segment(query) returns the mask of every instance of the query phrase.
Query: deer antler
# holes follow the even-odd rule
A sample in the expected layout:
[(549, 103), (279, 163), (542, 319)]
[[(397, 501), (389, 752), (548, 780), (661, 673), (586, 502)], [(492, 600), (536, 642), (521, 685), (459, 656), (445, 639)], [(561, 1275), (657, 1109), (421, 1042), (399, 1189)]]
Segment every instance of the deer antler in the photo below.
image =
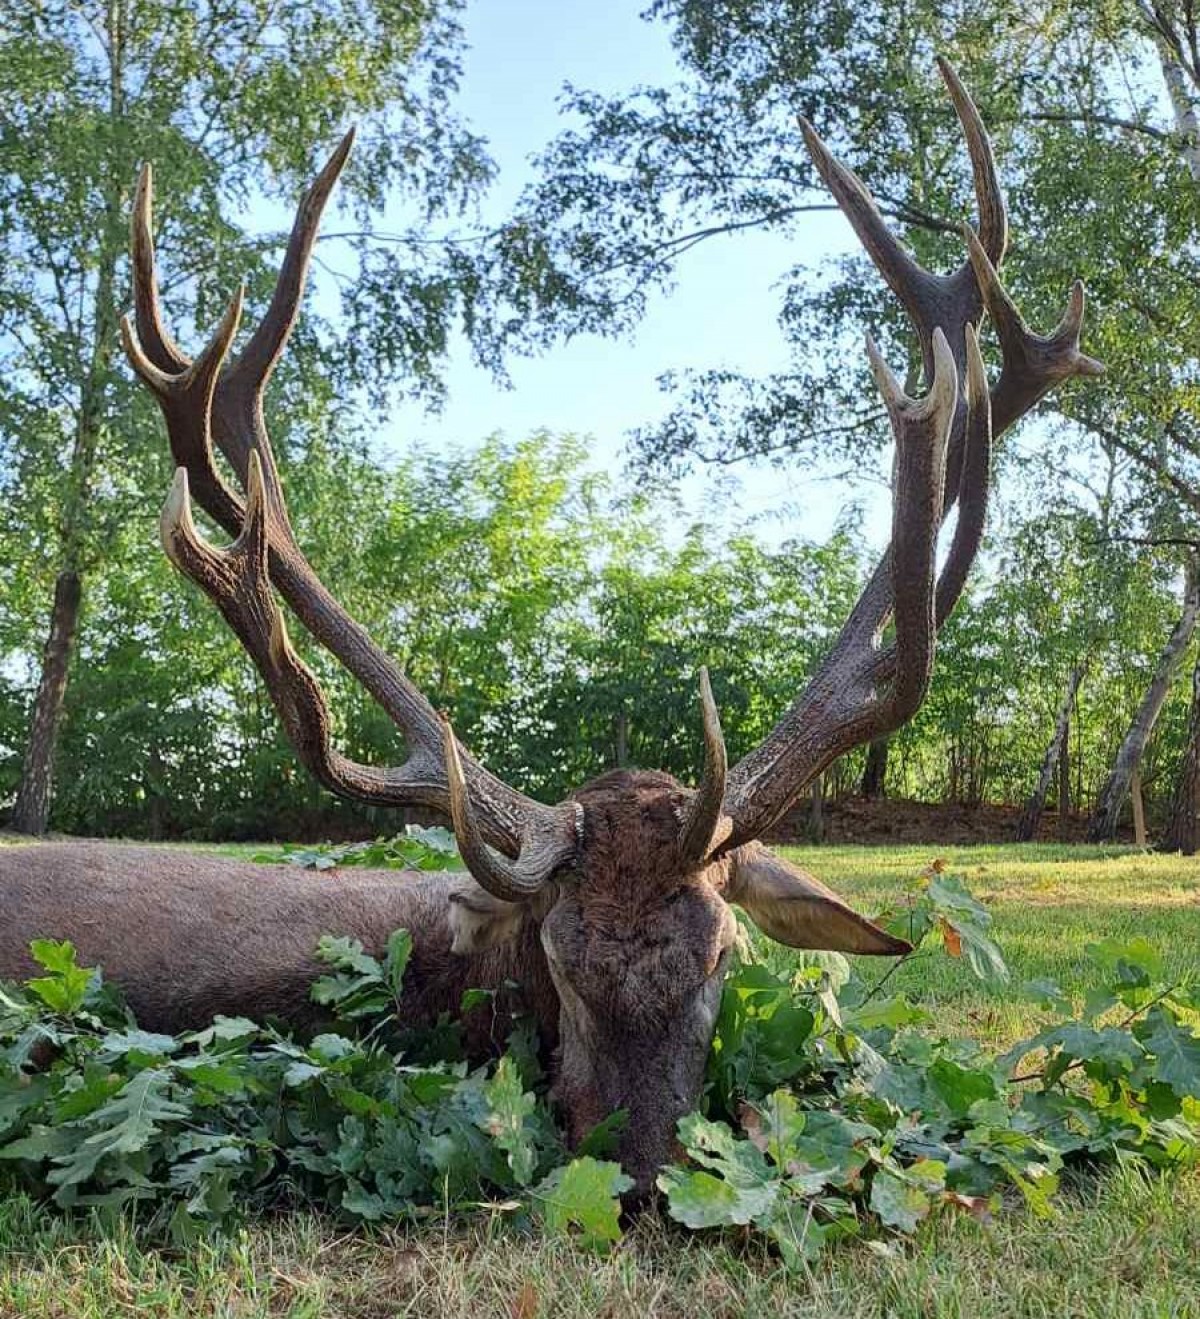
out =
[[(125, 317), (121, 328), (129, 361), (162, 408), (178, 471), (163, 519), (163, 541), (172, 560), (211, 596), (256, 663), (301, 760), (334, 793), (379, 805), (426, 805), (450, 814), (455, 792), (448, 775), (442, 719), (395, 663), (332, 597), (299, 549), (288, 516), (264, 419), (263, 392), (294, 325), (321, 213), (349, 152), (353, 134), (348, 134), (302, 199), (270, 305), (239, 356), (229, 357), (244, 300), (240, 289), (204, 351), (191, 362), (165, 330), (158, 296), (151, 226), (151, 171), (143, 169), (134, 209), (132, 235), (136, 330)], [(573, 802), (547, 807), (503, 784), (460, 748), (456, 752), (475, 835), (464, 844), (464, 856), (489, 844), (503, 855), (475, 876), (484, 887), (495, 884), (497, 897), (510, 898), (517, 886), (526, 894), (577, 856), (577, 809)], [(331, 749), (329, 710), (316, 680), (291, 646), (272, 589), (277, 589), (307, 630), (362, 683), (403, 732), (409, 753), (404, 765), (379, 769), (352, 761)], [(224, 551), (203, 543), (190, 517), (190, 495), (236, 540)], [(246, 496), (231, 488), (215, 466), (214, 440), (240, 479)]]
[(718, 712), (713, 696), (707, 667), (700, 670), (700, 685), (702, 720), (705, 745), (705, 761), (701, 780), (689, 803), (680, 827), (679, 840), (680, 855), (685, 865), (699, 865), (729, 833), (729, 823), (723, 813), (723, 808), (727, 774), (727, 754)]
[[(464, 858), (481, 885), (506, 901), (529, 895), (578, 854), (578, 807), (572, 802), (547, 808), (503, 784), (472, 759), (425, 698), (322, 584), (296, 544), (265, 425), (262, 394), (293, 327), (321, 214), (350, 149), (348, 134), (301, 201), (269, 308), (239, 356), (229, 358), (243, 303), (239, 290), (205, 350), (192, 362), (164, 327), (155, 277), (149, 166), (142, 173), (132, 220), (136, 332), (126, 318), (121, 327), (130, 362), (160, 402), (179, 472), (164, 514), (164, 543), (173, 560), (211, 596), (255, 660), (301, 759), (332, 791), (379, 805), (429, 805), (451, 814)], [(959, 597), (982, 538), (993, 436), (1016, 422), (1057, 382), (1104, 370), (1078, 348), (1085, 298), (1077, 282), (1060, 325), (1047, 337), (1029, 330), (996, 274), (1007, 243), (1007, 218), (990, 144), (979, 114), (948, 62), (938, 61), (968, 143), (979, 210), (978, 235), (966, 228), (967, 259), (948, 276), (925, 271), (891, 233), (863, 183), (835, 159), (808, 123), (801, 124), (814, 163), (880, 271), (904, 306), (920, 340), (927, 388), (924, 399), (908, 398), (870, 341), (867, 352), (889, 415), (896, 444), (892, 540), (828, 657), (765, 741), (730, 770), (706, 673), (700, 678), (706, 753), (704, 774), (682, 817), (678, 846), (685, 865), (762, 835), (833, 758), (855, 746), (888, 733), (911, 717), (928, 690), (937, 631)], [(350, 761), (331, 747), (328, 708), (318, 685), (289, 642), (274, 590), (282, 595), (306, 629), (362, 683), (403, 732), (410, 754), (402, 766), (381, 769)], [(976, 336), (985, 312), (993, 320), (1003, 357), (1000, 375), (990, 391)], [(190, 519), (191, 497), (236, 539), (223, 551), (203, 542)], [(935, 556), (940, 526), (957, 505), (955, 533), (939, 575)], [(246, 495), (229, 486), (215, 466), (214, 442), (231, 465)], [(895, 636), (880, 646), (889, 619)]]
[[(978, 235), (966, 227), (967, 259), (948, 276), (926, 271), (891, 233), (863, 182), (837, 161), (806, 120), (800, 124), (815, 165), (883, 277), (903, 305), (920, 340), (928, 395), (920, 404), (906, 397), (870, 344), (872, 369), (888, 409), (897, 448), (892, 540), (825, 662), (766, 739), (729, 771), (725, 810), (734, 821), (726, 849), (762, 835), (825, 767), (846, 750), (893, 731), (912, 715), (927, 691), (937, 630), (956, 604), (980, 544), (987, 502), (992, 439), (1026, 414), (1051, 387), (1071, 377), (1100, 375), (1104, 367), (1078, 347), (1084, 304), (1082, 284), (1074, 284), (1064, 319), (1052, 334), (1042, 337), (1029, 329), (1000, 283), (998, 272), (1007, 242), (1007, 218), (991, 145), (977, 110), (948, 61), (937, 60), (962, 126), (972, 165), (979, 215)], [(985, 313), (993, 320), (1002, 355), (1001, 373), (989, 391), (976, 333)], [(955, 534), (939, 575), (935, 562), (939, 526), (957, 505)], [(895, 639), (881, 649), (881, 633), (892, 619)]]

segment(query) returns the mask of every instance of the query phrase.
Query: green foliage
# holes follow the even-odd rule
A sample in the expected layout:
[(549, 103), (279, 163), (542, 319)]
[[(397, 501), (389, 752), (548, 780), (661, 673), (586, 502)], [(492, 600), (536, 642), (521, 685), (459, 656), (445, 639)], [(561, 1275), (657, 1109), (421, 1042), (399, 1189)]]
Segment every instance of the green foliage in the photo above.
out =
[(412, 939), (406, 930), (397, 930), (389, 937), (385, 957), (382, 963), (366, 954), (360, 942), (346, 937), (323, 936), (318, 945), (318, 955), (335, 970), (335, 974), (320, 977), (312, 985), (311, 996), (315, 1002), (333, 1009), (337, 1016), (346, 1020), (355, 1020), (366, 1017), (378, 1019), (377, 1026), (392, 1020), (391, 1012), (398, 1006), (403, 978), (412, 950)]
[(26, 981), (26, 989), (59, 1015), (69, 1016), (78, 1011), (85, 1001), (92, 981), (92, 972), (76, 966), (74, 946), (70, 943), (35, 939), (30, 946), (31, 955), (51, 974)]
[[(69, 944), (40, 944), (37, 951), (58, 989), (50, 992), (40, 980), (0, 999), (0, 1187), (37, 1189), (63, 1208), (90, 1206), (138, 1211), (149, 1228), (185, 1240), (251, 1210), (315, 1200), (354, 1220), (423, 1217), (439, 1206), (463, 1209), (500, 1195), (520, 1195), (554, 1168), (567, 1178), (560, 1221), (580, 1222), (590, 1234), (601, 1235), (619, 1170), (589, 1159), (579, 1182), (541, 1103), (527, 1092), (514, 1055), (474, 1071), (448, 1057), (417, 1065), (377, 1041), (393, 1016), (411, 941), (398, 930), (381, 963), (346, 938), (326, 938), (317, 952), (332, 970), (315, 987), (315, 996), (338, 1016), (339, 1026), (303, 1045), (241, 1019), (219, 1018), (206, 1030), (175, 1037), (139, 1032), (94, 973), (78, 968)], [(26, 1071), (32, 1039), (55, 1048), (55, 1060), (45, 1071)]]
[[(547, 290), (529, 333), (539, 339), (632, 328), (678, 278), (698, 243), (759, 235), (768, 262), (783, 241), (804, 249), (830, 200), (802, 141), (798, 120), (803, 113), (872, 190), (893, 229), (928, 268), (944, 272), (964, 260), (956, 225), (976, 207), (962, 139), (933, 58), (948, 55), (977, 101), (994, 143), (1013, 227), (1003, 278), (1033, 326), (1051, 327), (1072, 279), (1082, 277), (1090, 292), (1085, 344), (1108, 364), (1106, 383), (1052, 391), (1018, 444), (1006, 439), (999, 454), (1009, 525), (992, 528), (992, 581), (944, 629), (931, 696), (893, 755), (892, 794), (964, 802), (1024, 800), (1044, 752), (1067, 675), (1086, 658), (1090, 668), (1070, 739), (1076, 805), (1094, 800), (1170, 625), (1155, 621), (1181, 556), (1129, 550), (1125, 536), (1185, 544), (1193, 537), (1200, 482), (1200, 410), (1193, 328), (1197, 318), (1200, 151), (1192, 111), (1200, 89), (1196, 20), (1187, 8), (1075, 3), (919, 3), (771, 0), (658, 0), (645, 15), (669, 34), (677, 65), (660, 85), (569, 91), (570, 122), (547, 147), (511, 221), (517, 240), (500, 270), (514, 288)], [(920, 360), (899, 303), (858, 250), (780, 271), (780, 325), (790, 360), (767, 378), (701, 362), (663, 373), (667, 412), (635, 433), (635, 464), (652, 475), (750, 461), (873, 472), (890, 436), (858, 346), (864, 325), (918, 378)], [(1152, 813), (1166, 807), (1184, 730), (1177, 699), (1142, 767)], [(999, 360), (993, 327), (983, 325), (991, 369)], [(855, 776), (843, 766), (835, 778), (843, 790)]]
[[(1179, 534), (1179, 501), (1127, 481), (1121, 445), (1164, 459), (1185, 487), (1196, 480), (1196, 193), (1163, 95), (1161, 54), (1138, 14), (1106, 6), (873, 4), (662, 0), (648, 14), (671, 30), (679, 63), (678, 85), (604, 96), (571, 92), (576, 122), (543, 153), (540, 175), (493, 242), (440, 232), (490, 177), (482, 143), (453, 120), (460, 42), (457, 5), (340, 0), (315, 24), (306, 4), (283, 3), (263, 29), (252, 3), (107, 7), (94, 34), (81, 11), (6, 3), (0, 41), (0, 102), (12, 154), (0, 194), (5, 258), (0, 283), (0, 561), (14, 569), (0, 577), (0, 805), (15, 788), (54, 571), (72, 561), (85, 572), (84, 612), (57, 762), (62, 786), (53, 827), (84, 833), (264, 839), (394, 829), (394, 819), (329, 802), (295, 766), (258, 679), (208, 602), (178, 583), (149, 528), (169, 474), (158, 414), (120, 368), (114, 312), (127, 285), (127, 193), (142, 159), (155, 161), (167, 309), (187, 338), (211, 322), (241, 276), (253, 310), (266, 300), (278, 244), (242, 229), (247, 202), (289, 203), (334, 134), (353, 118), (364, 130), (341, 192), (364, 239), (324, 241), (354, 334), (325, 333), (326, 298), (307, 310), (268, 402), (297, 534), (324, 576), (498, 774), (550, 797), (617, 763), (695, 773), (694, 670), (708, 662), (735, 756), (761, 739), (825, 651), (862, 581), (862, 547), (849, 524), (822, 546), (795, 542), (769, 551), (745, 533), (693, 532), (679, 545), (654, 534), (670, 505), (609, 503), (577, 440), (490, 441), (474, 456), (416, 454), (390, 472), (369, 458), (342, 399), (398, 382), (433, 395), (450, 327), (461, 320), (481, 361), (584, 329), (630, 326), (695, 241), (737, 229), (804, 236), (809, 204), (827, 205), (797, 134), (800, 107), (869, 182), (912, 248), (939, 268), (962, 253), (942, 224), (972, 207), (963, 152), (930, 57), (936, 48), (955, 58), (995, 137), (1015, 223), (1007, 277), (1036, 324), (1050, 324), (1069, 278), (1082, 273), (1093, 293), (1088, 345), (1109, 362), (1111, 386), (1053, 395), (1059, 427), (1032, 437), (1050, 472), (1021, 453), (1002, 455), (1006, 489), (1020, 496), (992, 529), (995, 579), (948, 622), (927, 706), (894, 742), (892, 793), (955, 801), (1018, 800), (1026, 794), (1067, 673), (1082, 653), (1092, 661), (1071, 732), (1076, 801), (1095, 793), (1170, 622), (1177, 563), (1112, 546), (1113, 530)], [(720, 369), (675, 375), (672, 413), (638, 440), (645, 464), (668, 469), (699, 459), (844, 457), (858, 470), (889, 437), (863, 371), (845, 370), (847, 338), (870, 320), (899, 362), (908, 349), (892, 298), (856, 258), (786, 274), (782, 325), (796, 360), (766, 382)], [(307, 655), (329, 690), (339, 746), (366, 759), (395, 762), (404, 751), (386, 718), (320, 654)], [(1142, 768), (1151, 811), (1166, 802), (1184, 731), (1183, 702), (1172, 702)], [(373, 245), (369, 216), (384, 198), (413, 213)], [(1070, 423), (1096, 439), (1102, 462), (1093, 472)], [(1064, 494), (1063, 470), (1090, 492), (1085, 510)], [(857, 777), (854, 756), (828, 773), (842, 790)]]
[[(750, 963), (731, 974), (714, 1047), (714, 1059), (746, 1043), (744, 1002), (764, 999), (805, 1013), (809, 1024), (802, 1058), (781, 1089), (754, 1073), (731, 1105), (717, 1086), (712, 1095), (725, 1120), (690, 1115), (678, 1127), (690, 1164), (665, 1170), (658, 1179), (673, 1217), (693, 1228), (753, 1225), (775, 1241), (789, 1265), (810, 1259), (826, 1241), (868, 1230), (871, 1221), (899, 1233), (912, 1233), (931, 1213), (959, 1209), (979, 1215), (997, 1211), (1005, 1191), (1016, 1190), (1033, 1214), (1051, 1216), (1060, 1173), (1069, 1163), (1135, 1159), (1163, 1168), (1200, 1161), (1200, 1040), (1187, 1021), (1197, 1001), (1194, 989), (1154, 979), (1161, 965), (1143, 942), (1095, 948), (1095, 966), (1107, 976), (1079, 1019), (1055, 1023), (994, 1059), (967, 1040), (933, 1037), (910, 1029), (923, 1016), (902, 1000), (882, 1000), (853, 979), (832, 999), (825, 972), (802, 971), (788, 981)], [(946, 907), (925, 913), (926, 946), (938, 938), (939, 923), (969, 906), (961, 882), (929, 876), (914, 907), (950, 894)], [(1118, 1024), (1094, 1024), (1116, 1001), (1133, 1007)], [(974, 965), (981, 977), (997, 973), (995, 946)], [(1032, 1054), (1040, 1064), (1023, 1075), (1015, 1069)]]
[(286, 846), (277, 853), (260, 853), (252, 859), (265, 863), (281, 861), (305, 869), (327, 870), (340, 867), (435, 871), (462, 870), (462, 864), (452, 832), (442, 827), (424, 828), (409, 825), (403, 834), (391, 837), (381, 837), (369, 842), (336, 845)]
[(989, 933), (993, 917), (986, 907), (971, 895), (962, 879), (946, 873), (943, 861), (935, 861), (909, 884), (902, 905), (880, 915), (880, 920), (890, 932), (916, 945), (939, 939), (952, 957), (966, 957), (973, 971), (982, 980), (1007, 981), (1008, 971), (1001, 953)]
[[(1054, 325), (1071, 278), (1083, 277), (1093, 298), (1088, 339), (1110, 369), (1110, 387), (1055, 394), (1048, 407), (1084, 427), (1098, 443), (1156, 457), (1195, 486), (1196, 369), (1189, 328), (1196, 314), (1197, 142), (1179, 127), (1200, 75), (1186, 53), (1198, 32), (1188, 10), (1042, 0), (1032, 6), (994, 0), (957, 0), (955, 4), (784, 0), (658, 0), (646, 14), (668, 32), (678, 62), (669, 82), (597, 92), (572, 87), (567, 103), (575, 118), (542, 153), (540, 175), (519, 200), (512, 226), (531, 236), (520, 255), (536, 250), (549, 297), (539, 306), (539, 337), (634, 326), (698, 243), (752, 230), (803, 242), (826, 196), (799, 133), (802, 112), (867, 183), (891, 222), (920, 259), (943, 271), (964, 258), (954, 226), (973, 210), (969, 169), (933, 56), (948, 55), (977, 100), (994, 141), (1017, 238), (1006, 261), (1005, 277), (1034, 325)], [(658, 469), (748, 458), (861, 461), (888, 439), (876, 401), (853, 343), (868, 322), (899, 360), (914, 360), (901, 313), (866, 260), (857, 254), (797, 264), (782, 277), (780, 325), (791, 353), (785, 367), (765, 379), (702, 363), (667, 375), (671, 411), (637, 437), (643, 462)], [(1064, 427), (1054, 438), (1038, 437), (1059, 472), (1079, 454), (1079, 434)], [(516, 259), (504, 272), (519, 287), (527, 272)], [(1167, 91), (1176, 76), (1184, 109), (1176, 112)]]
[(717, 1103), (726, 1111), (732, 1111), (739, 1095), (762, 1092), (798, 1074), (808, 1060), (808, 1042), (816, 1019), (810, 1007), (796, 998), (789, 985), (760, 965), (748, 964), (726, 980), (708, 1067), (708, 1081)]
[(533, 1141), (529, 1121), (536, 1109), (536, 1099), (533, 1093), (525, 1090), (524, 1079), (516, 1062), (510, 1056), (501, 1059), (492, 1078), (485, 1086), (485, 1097), (489, 1107), (485, 1128), (506, 1156), (509, 1167), (518, 1185), (527, 1187), (532, 1179), (538, 1160), (537, 1150)]
[[(538, 434), (518, 443), (487, 442), (475, 453), (416, 454), (387, 474), (365, 459), (314, 442), (285, 474), (296, 531), (333, 591), (400, 663), (489, 768), (528, 791), (556, 798), (620, 760), (695, 775), (695, 669), (706, 659), (712, 668), (732, 754), (749, 751), (828, 646), (860, 586), (862, 556), (852, 527), (821, 544), (797, 541), (769, 550), (747, 538), (697, 529), (679, 547), (668, 544), (661, 529), (665, 505), (626, 501), (585, 468), (585, 449), (573, 438)], [(74, 675), (58, 759), (61, 772), (54, 827), (77, 833), (253, 839), (397, 832), (398, 816), (332, 800), (297, 764), (257, 673), (207, 598), (183, 584), (140, 523), (122, 532), (89, 588), (88, 660)], [(392, 723), (344, 672), (296, 629), (294, 637), (327, 693), (337, 746), (371, 763), (399, 763), (406, 751)], [(436, 856), (399, 842), (362, 849), (292, 849), (298, 864), (434, 865)], [(354, 508), (355, 536), (345, 536), (345, 508)], [(25, 650), (31, 656), (41, 639), (26, 627)]]
[[(240, 1019), (219, 1018), (208, 1029), (174, 1037), (140, 1031), (96, 974), (78, 967), (70, 945), (40, 942), (35, 951), (47, 974), (0, 996), (0, 1189), (26, 1188), (67, 1209), (89, 1206), (137, 1214), (147, 1230), (185, 1241), (256, 1210), (312, 1202), (354, 1221), (410, 1220), (483, 1207), (606, 1251), (620, 1236), (619, 1197), (632, 1183), (606, 1155), (622, 1115), (615, 1115), (569, 1160), (519, 1028), (495, 1065), (470, 1070), (442, 1032), (423, 1042), (396, 1035), (396, 1012), (411, 941), (399, 930), (380, 961), (346, 938), (323, 938), (318, 954), (330, 969), (313, 990), (337, 1020), (331, 1030), (303, 1044)], [(670, 1215), (689, 1229), (752, 1228), (773, 1243), (788, 1267), (801, 1267), (830, 1243), (850, 1235), (909, 1234), (936, 1212), (993, 1214), (1012, 1192), (1036, 1215), (1049, 1216), (1063, 1169), (1116, 1160), (1167, 1170), (1200, 1161), (1200, 1040), (1193, 1028), (1200, 989), (1164, 979), (1162, 960), (1144, 940), (1106, 941), (1089, 950), (1099, 979), (1079, 1012), (1054, 1020), (997, 1058), (970, 1041), (928, 1032), (924, 1013), (886, 990), (891, 971), (868, 986), (839, 958), (814, 954), (786, 978), (751, 960), (736, 966), (725, 983), (702, 1110), (679, 1121), (683, 1159), (658, 1177)], [(980, 907), (957, 878), (931, 868), (909, 894), (909, 928), (925, 930), (917, 958), (950, 947), (949, 930), (983, 925)], [(1070, 1009), (1062, 990), (1047, 982), (1028, 987), (1037, 1000)], [(995, 976), (997, 953), (971, 963), (980, 976)], [(52, 1047), (54, 1060), (39, 1070), (30, 1064), (36, 1047)]]
[[(963, 599), (939, 636), (938, 662), (928, 698), (911, 723), (893, 738), (893, 794), (973, 803), (980, 801), (1022, 802), (1030, 791), (1051, 734), (1070, 672), (1081, 664), (1085, 673), (1070, 716), (1071, 796), (1084, 809), (1100, 788), (1181, 609), (1178, 561), (1168, 552), (1153, 553), (1112, 540), (1114, 528), (1127, 522), (1117, 502), (1089, 515), (1066, 503), (1049, 476), (1035, 493), (1042, 506), (1036, 513), (1012, 512), (992, 539), (995, 570), (980, 588)], [(1163, 811), (1184, 739), (1187, 705), (1185, 684), (1178, 683), (1141, 764), (1152, 816)]]
[[(357, 149), (338, 196), (355, 218), (322, 247), (356, 334), (323, 335), (319, 307), (308, 311), (293, 337), (268, 403), (269, 420), (288, 478), (323, 444), (354, 450), (353, 411), (331, 406), (368, 388), (380, 400), (401, 380), (405, 391), (436, 399), (451, 326), (489, 323), (468, 311), (474, 300), (444, 231), (471, 207), (493, 173), (481, 140), (457, 122), (453, 109), (462, 43), (457, 0), (331, 0), (317, 11), (307, 0), (192, 0), (168, 5), (116, 0), (98, 7), (0, 0), (0, 108), (6, 169), (0, 176), (0, 503), (6, 512), (0, 542), (0, 672), (4, 672), (0, 716), (0, 800), (13, 787), (56, 574), (84, 580), (83, 612), (57, 623), (63, 652), (80, 624), (74, 667), (89, 679), (73, 704), (90, 722), (85, 791), (65, 806), (68, 814), (110, 774), (112, 801), (126, 803), (132, 785), (166, 808), (171, 762), (186, 755), (203, 719), (201, 683), (177, 690), (165, 669), (161, 630), (142, 631), (177, 592), (150, 545), (152, 522), (169, 478), (169, 458), (156, 405), (125, 369), (117, 327), (129, 290), (129, 211), (140, 166), (155, 168), (160, 281), (169, 322), (188, 340), (206, 334), (241, 280), (253, 322), (264, 311), (274, 283), (280, 242), (243, 227), (246, 213), (291, 207), (350, 123), (358, 123)], [(390, 202), (386, 254), (371, 245), (372, 220)], [(114, 607), (134, 616), (120, 629), (106, 627)], [(382, 277), (393, 260), (403, 269), (402, 281)]]
[[(313, 448), (288, 475), (297, 530), (335, 592), (408, 671), (490, 768), (541, 797), (556, 798), (615, 763), (661, 767), (690, 782), (696, 771), (695, 671), (708, 662), (733, 758), (757, 745), (827, 651), (864, 578), (864, 552), (850, 524), (821, 544), (793, 541), (770, 550), (747, 537), (697, 529), (676, 546), (663, 540), (660, 504), (622, 505), (588, 474), (575, 441), (537, 436), (517, 445), (487, 445), (478, 454), (416, 458), (389, 477), (366, 463)], [(185, 588), (140, 524), (119, 535), (111, 571), (98, 569), (86, 598), (95, 632), (72, 684), (58, 761), (62, 771), (53, 825), (79, 833), (252, 839), (390, 834), (402, 827), (394, 814), (333, 801), (298, 766), (256, 672), (206, 597)], [(1028, 791), (1092, 605), (1120, 577), (1073, 724), (1072, 751), (1078, 798), (1099, 786), (1179, 605), (1169, 564), (1123, 564), (1106, 577), (1084, 570), (1077, 544), (1100, 534), (1093, 522), (1051, 523), (1043, 519), (1022, 528), (994, 591), (964, 601), (941, 635), (935, 679), (925, 707), (893, 741), (889, 793), (942, 800), (1018, 800)], [(297, 641), (326, 688), (339, 749), (371, 763), (398, 763), (405, 753), (395, 729), (361, 689), (298, 632)], [(399, 843), (342, 849), (292, 849), (299, 864), (432, 865), (435, 857)], [(1185, 701), (1168, 706), (1144, 764), (1148, 794), (1165, 794), (1185, 729)], [(0, 673), (0, 756), (19, 747), (25, 696), (15, 685), (7, 707)], [(825, 776), (830, 793), (854, 788), (862, 755), (852, 753)], [(345, 538), (342, 508), (353, 503), (358, 533)], [(31, 656), (41, 641), (26, 625), (24, 651)]]
[(548, 1232), (561, 1233), (577, 1229), (584, 1245), (603, 1252), (621, 1238), (619, 1195), (634, 1184), (615, 1164), (583, 1156), (552, 1172), (535, 1190), (540, 1216)]

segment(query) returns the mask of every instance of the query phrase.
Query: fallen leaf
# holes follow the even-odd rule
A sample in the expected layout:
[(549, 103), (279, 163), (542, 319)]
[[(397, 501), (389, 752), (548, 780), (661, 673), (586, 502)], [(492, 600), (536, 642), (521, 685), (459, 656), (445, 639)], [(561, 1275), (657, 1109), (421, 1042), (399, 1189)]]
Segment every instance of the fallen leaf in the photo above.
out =
[(747, 1103), (743, 1103), (739, 1106), (738, 1113), (739, 1120), (749, 1139), (761, 1151), (765, 1153), (769, 1145), (770, 1135), (764, 1125), (762, 1115), (754, 1106)]
[(961, 958), (963, 952), (961, 935), (955, 927), (943, 920), (941, 925), (945, 946), (948, 954), (954, 958)]
[(510, 1309), (511, 1319), (534, 1319), (538, 1311), (538, 1294), (532, 1283), (526, 1282), (513, 1299)]
[(952, 1207), (963, 1210), (981, 1222), (991, 1221), (991, 1202), (989, 1198), (984, 1196), (973, 1196), (947, 1190), (944, 1194), (944, 1201)]

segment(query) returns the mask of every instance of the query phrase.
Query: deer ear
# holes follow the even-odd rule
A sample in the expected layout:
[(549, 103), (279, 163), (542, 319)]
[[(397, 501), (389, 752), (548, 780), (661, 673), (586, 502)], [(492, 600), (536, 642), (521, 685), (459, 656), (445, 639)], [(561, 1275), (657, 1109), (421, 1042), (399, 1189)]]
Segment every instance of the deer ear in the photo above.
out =
[(527, 904), (507, 902), (494, 897), (480, 887), (472, 887), (455, 891), (450, 894), (449, 925), (452, 937), (451, 950), (454, 954), (466, 956), (480, 953), (511, 941), (517, 934), (528, 913)]
[(879, 955), (901, 955), (912, 950), (910, 943), (892, 936), (855, 911), (810, 874), (756, 843), (747, 844), (733, 852), (730, 876), (724, 897), (743, 908), (758, 928), (774, 940), (793, 947)]

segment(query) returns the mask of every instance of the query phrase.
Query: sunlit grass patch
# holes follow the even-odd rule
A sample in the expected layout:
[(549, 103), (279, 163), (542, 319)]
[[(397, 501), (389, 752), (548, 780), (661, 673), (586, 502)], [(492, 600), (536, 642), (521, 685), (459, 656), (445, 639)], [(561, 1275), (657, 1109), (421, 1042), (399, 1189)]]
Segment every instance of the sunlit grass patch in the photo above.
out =
[[(903, 885), (936, 857), (943, 859), (950, 871), (961, 873), (974, 893), (994, 914), (994, 933), (1012, 972), (1009, 986), (981, 984), (964, 964), (945, 957), (916, 957), (893, 978), (894, 985), (929, 1009), (946, 1029), (977, 1030), (988, 1047), (1001, 1047), (1039, 1022), (1039, 1009), (1019, 996), (1021, 982), (1041, 978), (1056, 980), (1067, 993), (1082, 996), (1095, 978), (1086, 947), (1101, 939), (1143, 937), (1163, 954), (1168, 974), (1176, 978), (1200, 973), (1200, 859), (1153, 853), (1133, 848), (1054, 844), (992, 845), (965, 847), (906, 846), (891, 848), (842, 846), (785, 849), (788, 855), (869, 914), (894, 902)], [(874, 972), (865, 960), (859, 968), (868, 979)]]
[(100, 1319), (131, 1313), (173, 1319), (204, 1314), (241, 1318), (377, 1319), (398, 1314), (433, 1319), (505, 1319), (546, 1316), (569, 1318), (733, 1319), (737, 1316), (883, 1318), (1047, 1316), (1087, 1319), (1185, 1319), (1200, 1312), (1200, 1176), (1164, 1179), (1118, 1170), (1081, 1184), (1064, 1196), (1056, 1220), (1036, 1224), (1018, 1213), (982, 1224), (966, 1216), (941, 1216), (909, 1243), (878, 1251), (854, 1244), (830, 1253), (806, 1274), (786, 1273), (764, 1248), (736, 1237), (696, 1239), (649, 1214), (633, 1225), (622, 1246), (606, 1259), (586, 1254), (560, 1238), (515, 1237), (484, 1220), (464, 1227), (444, 1222), (418, 1231), (385, 1229), (348, 1234), (318, 1215), (299, 1215), (264, 1223), (228, 1242), (198, 1245), (184, 1254), (146, 1249), (120, 1228), (99, 1239), (18, 1201), (0, 1207), (0, 1315)]

